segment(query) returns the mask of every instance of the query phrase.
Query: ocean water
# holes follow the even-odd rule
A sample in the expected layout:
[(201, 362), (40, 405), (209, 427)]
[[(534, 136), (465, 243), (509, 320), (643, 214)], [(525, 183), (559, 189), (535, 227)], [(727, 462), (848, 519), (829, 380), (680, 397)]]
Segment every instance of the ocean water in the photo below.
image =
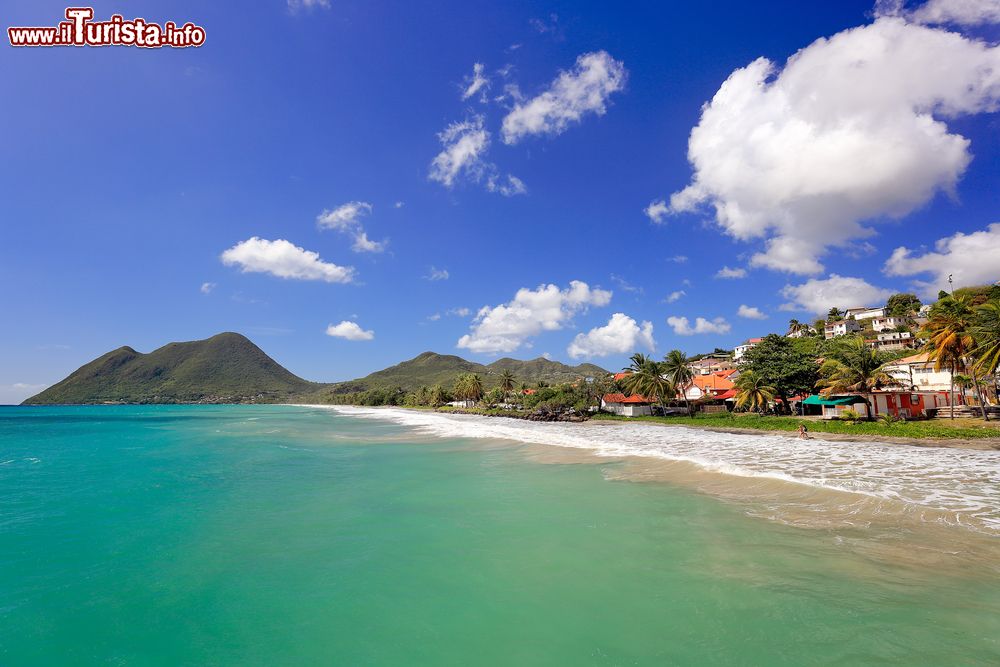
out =
[(387, 410), (327, 409), (301, 405), (0, 408), (0, 665), (689, 665), (994, 665), (1000, 663), (1000, 536), (997, 531), (998, 453), (822, 442), (627, 425), (558, 425)]

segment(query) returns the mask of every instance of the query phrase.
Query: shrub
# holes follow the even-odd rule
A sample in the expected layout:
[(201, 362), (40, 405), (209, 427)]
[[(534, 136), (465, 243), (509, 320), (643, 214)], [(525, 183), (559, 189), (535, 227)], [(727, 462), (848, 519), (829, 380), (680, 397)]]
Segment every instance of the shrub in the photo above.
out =
[(840, 414), (840, 419), (845, 421), (856, 422), (861, 419), (861, 415), (856, 411), (852, 409), (844, 409)]

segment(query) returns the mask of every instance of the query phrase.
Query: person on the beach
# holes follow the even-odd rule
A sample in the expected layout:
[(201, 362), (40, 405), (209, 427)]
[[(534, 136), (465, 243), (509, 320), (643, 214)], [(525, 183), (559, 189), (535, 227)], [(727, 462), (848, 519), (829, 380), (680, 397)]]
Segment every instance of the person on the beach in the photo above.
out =
[(798, 431), (798, 439), (809, 439), (808, 430), (805, 424), (800, 423)]

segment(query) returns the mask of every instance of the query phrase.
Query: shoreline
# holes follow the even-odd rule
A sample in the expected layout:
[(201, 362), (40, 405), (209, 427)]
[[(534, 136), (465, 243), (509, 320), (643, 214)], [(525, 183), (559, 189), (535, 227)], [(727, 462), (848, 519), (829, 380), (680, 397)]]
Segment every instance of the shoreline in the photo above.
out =
[[(739, 435), (759, 435), (780, 436), (793, 440), (798, 440), (796, 432), (787, 430), (758, 428), (727, 427), (698, 424), (696, 420), (688, 422), (668, 423), (661, 421), (638, 419), (534, 420), (527, 417), (510, 414), (491, 414), (485, 411), (476, 411), (472, 409), (443, 410), (408, 406), (377, 406), (411, 411), (419, 413), (432, 412), (439, 414), (454, 414), (493, 417), (502, 417), (547, 423), (592, 424), (602, 425), (625, 424), (638, 424), (654, 427), (678, 427), (720, 433), (727, 433)], [(1000, 434), (997, 438), (988, 437), (972, 439), (956, 438), (921, 438), (874, 434), (850, 434), (810, 431), (808, 439), (841, 442), (858, 442), (893, 445), (905, 445), (932, 448), (962, 449), (980, 451), (1000, 451)]]

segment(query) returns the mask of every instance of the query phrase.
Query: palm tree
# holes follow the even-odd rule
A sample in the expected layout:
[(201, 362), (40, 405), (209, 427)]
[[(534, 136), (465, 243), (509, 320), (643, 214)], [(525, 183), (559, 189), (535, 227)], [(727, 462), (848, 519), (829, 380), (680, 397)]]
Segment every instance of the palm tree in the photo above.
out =
[(828, 313), (827, 318), (828, 321), (833, 321), (840, 320), (843, 316), (842, 312), (836, 307), (831, 307)]
[(1000, 301), (991, 301), (976, 307), (976, 320), (972, 330), (973, 337), (976, 345), (975, 350), (976, 361), (973, 369), (978, 373), (987, 376), (995, 375), (1000, 366)]
[(767, 384), (763, 377), (751, 370), (747, 370), (740, 374), (735, 384), (736, 388), (735, 408), (746, 409), (763, 413), (770, 402), (774, 400), (776, 393), (775, 387)]
[(508, 369), (502, 372), (499, 379), (499, 387), (503, 393), (505, 401), (506, 401), (509, 394), (513, 391), (515, 384), (515, 375)]
[(798, 321), (798, 320), (794, 318), (789, 320), (789, 326), (788, 333), (796, 333), (805, 328), (805, 325)]
[[(954, 411), (955, 379), (956, 373), (966, 367), (969, 355), (977, 346), (973, 333), (973, 329), (976, 322), (976, 315), (967, 296), (946, 296), (938, 301), (931, 309), (929, 318), (923, 329), (918, 335), (928, 339), (927, 349), (929, 353), (929, 358), (935, 362), (935, 371), (940, 371), (944, 366), (949, 369), (951, 379), (950, 390), (951, 419), (955, 418)], [(973, 383), (980, 398), (982, 417), (988, 421), (988, 414), (982, 400), (982, 393), (974, 372)]]
[(484, 392), (483, 384), (479, 375), (468, 373), (460, 376), (456, 382), (454, 394), (459, 398), (465, 401), (477, 402), (482, 399)]
[(651, 358), (640, 353), (636, 353), (631, 359), (631, 365), (625, 369), (629, 373), (620, 381), (624, 388), (630, 395), (641, 395), (658, 402), (663, 407), (667, 397), (676, 394), (676, 387), (665, 377), (660, 364)]
[(682, 394), (689, 417), (694, 417), (686, 392), (686, 388), (693, 378), (693, 373), (689, 366), (689, 361), (683, 352), (675, 349), (670, 351), (664, 358), (664, 360), (660, 365), (661, 372), (665, 375), (667, 380)]
[(820, 369), (821, 379), (816, 385), (825, 388), (821, 393), (827, 394), (842, 393), (856, 393), (862, 396), (868, 408), (868, 418), (872, 417), (871, 403), (867, 395), (871, 390), (884, 386), (897, 386), (902, 384), (885, 369), (892, 361), (891, 357), (883, 352), (870, 348), (862, 338), (851, 338), (843, 341), (833, 348)]

